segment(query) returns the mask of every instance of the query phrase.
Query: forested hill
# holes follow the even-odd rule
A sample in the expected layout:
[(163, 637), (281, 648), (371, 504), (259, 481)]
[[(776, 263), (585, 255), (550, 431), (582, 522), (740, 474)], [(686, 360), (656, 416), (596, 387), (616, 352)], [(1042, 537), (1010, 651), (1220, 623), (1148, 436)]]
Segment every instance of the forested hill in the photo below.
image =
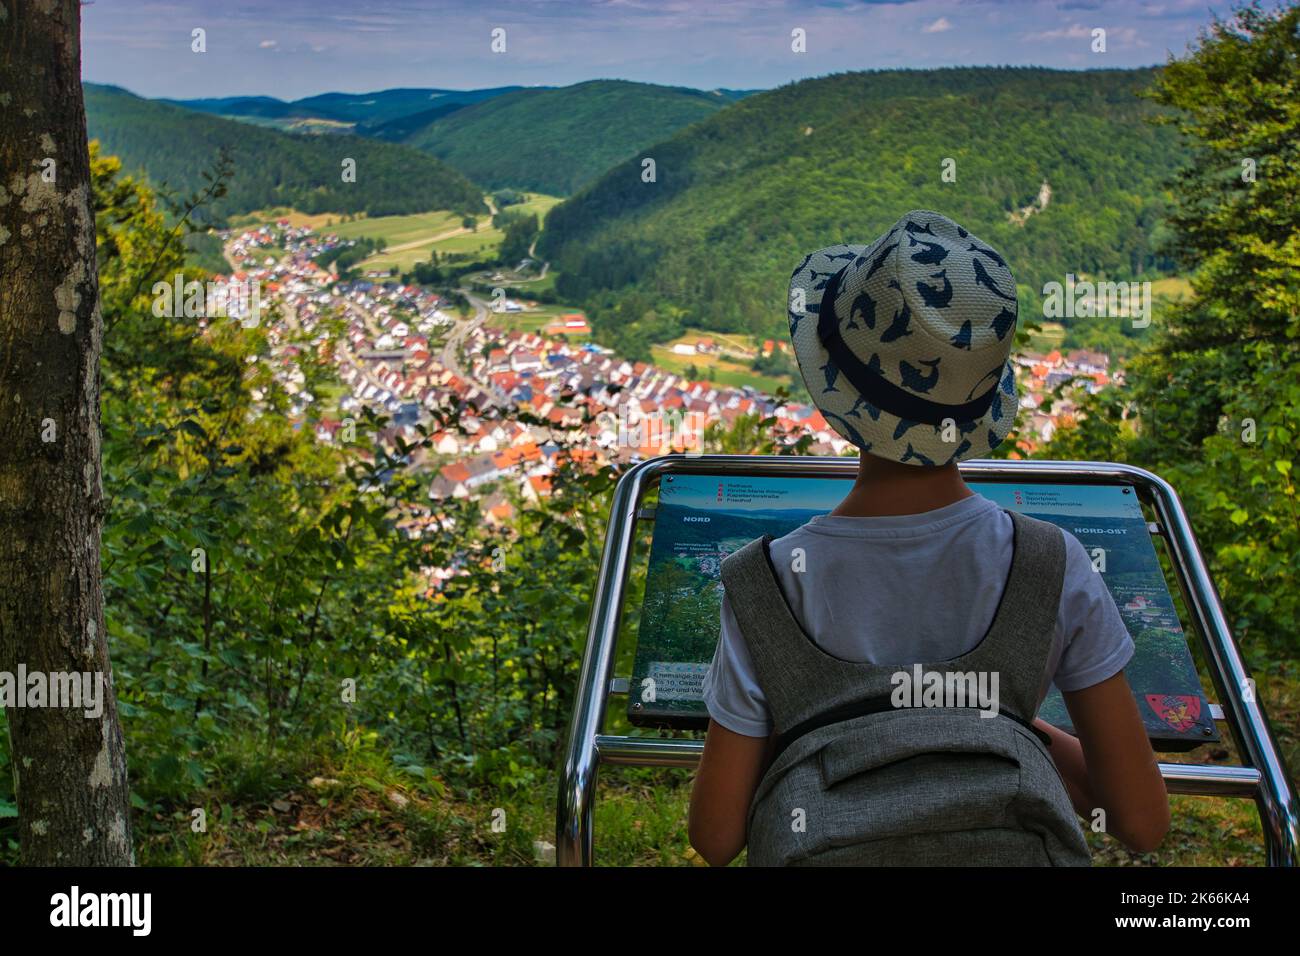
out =
[[(302, 136), (246, 124), (135, 96), (121, 88), (85, 84), (88, 136), (101, 142), (104, 152), (120, 157), (127, 172), (143, 170), (151, 181), (185, 194), (204, 188), (203, 172), (212, 168), (223, 148), (228, 149), (234, 169), (226, 195), (212, 202), (206, 213), (215, 219), (274, 206), (292, 206), (303, 212), (364, 212), (373, 216), (441, 209), (478, 213), (486, 211), (480, 189), (460, 173), (430, 155), (408, 147), (351, 136)], [(344, 159), (355, 159), (355, 182), (344, 182)]]
[[(1155, 254), (1165, 197), (1163, 187), (1184, 156), (1175, 131), (1146, 122), (1157, 108), (1137, 95), (1155, 78), (1153, 70), (1072, 72), (1027, 68), (965, 68), (839, 74), (752, 95), (620, 164), (550, 213), (541, 249), (560, 271), (560, 292), (593, 305), (622, 303), (617, 323), (624, 328), (652, 310), (675, 321), (725, 331), (783, 332), (787, 280), (803, 253), (837, 241), (869, 241), (912, 207), (940, 210), (1005, 251), (1025, 295), (1072, 272), (1132, 280), (1170, 266)], [(1045, 181), (1051, 189), (1048, 205), (1017, 222), (1010, 215), (1033, 203)], [(642, 155), (655, 159), (657, 182), (642, 182)], [(940, 178), (946, 158), (955, 160), (956, 182)]]
[(410, 133), (403, 141), (444, 159), (478, 183), (491, 188), (507, 186), (567, 196), (614, 164), (633, 156), (636, 151), (716, 112), (745, 94), (733, 91), (707, 91), (614, 80), (595, 80), (557, 89), (525, 89), (463, 107)]

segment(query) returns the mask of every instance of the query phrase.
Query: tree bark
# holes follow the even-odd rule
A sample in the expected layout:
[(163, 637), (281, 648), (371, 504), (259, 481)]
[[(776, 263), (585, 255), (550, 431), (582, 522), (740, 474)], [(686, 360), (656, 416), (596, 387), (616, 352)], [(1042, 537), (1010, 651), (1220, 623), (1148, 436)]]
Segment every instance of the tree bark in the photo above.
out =
[(74, 0), (0, 0), (0, 682), (16, 680), (21, 665), (30, 674), (90, 674), (102, 683), (102, 714), (87, 716), (87, 707), (57, 706), (61, 700), (7, 709), (16, 786), (22, 861), (30, 865), (131, 865), (133, 859), (125, 752), (112, 685), (101, 590), (100, 537), (103, 508), (100, 453), (100, 359), (103, 329), (98, 294), (94, 222), (80, 62), (79, 4)]

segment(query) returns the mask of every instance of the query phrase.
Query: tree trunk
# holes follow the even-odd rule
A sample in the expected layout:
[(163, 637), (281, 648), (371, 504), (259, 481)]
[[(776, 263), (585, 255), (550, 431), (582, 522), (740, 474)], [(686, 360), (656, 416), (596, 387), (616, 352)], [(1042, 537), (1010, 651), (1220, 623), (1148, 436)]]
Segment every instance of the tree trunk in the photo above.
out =
[[(25, 704), (7, 708), (16, 787), (22, 860), (28, 865), (130, 865), (133, 861), (125, 753), (111, 680), (101, 591), (100, 538), (102, 511), (99, 412), (102, 325), (98, 293), (93, 210), (80, 63), (79, 4), (74, 0), (0, 0), (0, 702), (7, 688)], [(34, 675), (88, 674), (101, 688), (102, 712), (69, 694), (36, 698)], [(29, 676), (24, 686), (13, 687), (22, 667)]]

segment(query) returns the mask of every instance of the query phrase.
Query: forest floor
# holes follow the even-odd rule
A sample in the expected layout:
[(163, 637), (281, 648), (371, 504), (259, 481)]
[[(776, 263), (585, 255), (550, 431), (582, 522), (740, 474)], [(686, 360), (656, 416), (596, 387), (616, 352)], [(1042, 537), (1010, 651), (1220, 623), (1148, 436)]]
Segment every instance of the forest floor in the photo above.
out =
[[(556, 783), (553, 774), (539, 772), (534, 782), (509, 792), (461, 787), (427, 772), (420, 777), (396, 765), (376, 743), (326, 741), (274, 756), (248, 755), (206, 795), (203, 807), (174, 806), (138, 812), (135, 823), (139, 862), (145, 865), (260, 866), (269, 865), (504, 866), (545, 865), (554, 859)], [(691, 776), (681, 771), (607, 767), (602, 773), (595, 823), (597, 862), (602, 865), (690, 866), (702, 863), (687, 844), (686, 825)], [(1088, 833), (1097, 866), (1250, 866), (1263, 864), (1262, 833), (1253, 801), (1172, 796), (1173, 824), (1162, 848), (1154, 854), (1132, 854), (1106, 835)], [(1259, 682), (1272, 723), (1293, 774), (1300, 759), (1300, 669), (1287, 665)], [(196, 833), (196, 808), (206, 813), (205, 829)]]

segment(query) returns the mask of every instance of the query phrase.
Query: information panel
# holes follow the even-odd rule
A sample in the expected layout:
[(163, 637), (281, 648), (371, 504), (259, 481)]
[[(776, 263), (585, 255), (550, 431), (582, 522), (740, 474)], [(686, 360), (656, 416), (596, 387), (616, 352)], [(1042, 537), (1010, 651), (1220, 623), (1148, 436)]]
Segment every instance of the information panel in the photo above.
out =
[[(763, 533), (779, 538), (816, 516), (831, 511), (847, 492), (851, 479), (753, 477), (669, 474), (661, 481), (629, 705), (632, 723), (702, 728), (708, 719), (702, 700), (702, 684), (718, 638), (721, 595), (720, 565), (723, 558)], [(1051, 522), (1074, 534), (1092, 556), (1135, 642), (1136, 652), (1125, 671), (1151, 739), (1165, 749), (1183, 749), (1219, 739), (1134, 489), (1115, 485), (970, 483), (971, 488), (1006, 508)], [(1039, 713), (1046, 720), (1067, 730), (1071, 725), (1060, 694), (1053, 688)]]

